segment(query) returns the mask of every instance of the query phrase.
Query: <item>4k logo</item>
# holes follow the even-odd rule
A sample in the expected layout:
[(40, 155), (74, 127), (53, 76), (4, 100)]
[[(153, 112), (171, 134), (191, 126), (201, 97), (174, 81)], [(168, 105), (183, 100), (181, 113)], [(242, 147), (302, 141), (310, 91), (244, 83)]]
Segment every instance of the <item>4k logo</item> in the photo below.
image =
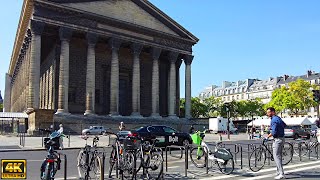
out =
[(1, 161), (1, 167), (2, 171), (1, 178), (4, 179), (26, 179), (26, 160), (12, 160), (4, 159), (2, 160)]

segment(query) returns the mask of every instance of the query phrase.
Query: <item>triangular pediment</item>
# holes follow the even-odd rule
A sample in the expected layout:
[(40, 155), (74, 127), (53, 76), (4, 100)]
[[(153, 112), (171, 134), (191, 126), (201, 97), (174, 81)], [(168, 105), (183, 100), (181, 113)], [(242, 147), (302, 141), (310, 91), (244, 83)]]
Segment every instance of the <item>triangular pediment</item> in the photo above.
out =
[(169, 34), (179, 36), (176, 32), (168, 27), (155, 17), (140, 7), (134, 2), (130, 0), (100, 0), (96, 1), (92, 0), (93, 1), (75, 1), (71, 3), (63, 3), (63, 5), (84, 11), (104, 16), (122, 21), (145, 27), (163, 32)]

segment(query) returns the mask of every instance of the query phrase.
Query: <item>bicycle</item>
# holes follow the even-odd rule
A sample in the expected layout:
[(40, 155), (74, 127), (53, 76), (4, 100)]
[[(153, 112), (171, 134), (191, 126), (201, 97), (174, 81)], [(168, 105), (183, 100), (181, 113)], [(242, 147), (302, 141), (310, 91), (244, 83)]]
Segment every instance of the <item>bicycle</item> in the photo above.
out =
[[(249, 157), (249, 167), (253, 172), (257, 172), (263, 168), (265, 164), (267, 157), (267, 152), (269, 155), (269, 157), (271, 161), (275, 161), (274, 160), (273, 154), (266, 144), (267, 141), (263, 140), (262, 139), (262, 144), (258, 147), (253, 150)], [(291, 143), (285, 142), (283, 146), (282, 153), (282, 164), (285, 165), (286, 165), (291, 162), (293, 154), (293, 147)]]
[(137, 158), (137, 163), (139, 164), (138, 168), (136, 172), (138, 173), (142, 167), (143, 171), (144, 170), (143, 174), (147, 173), (146, 174), (146, 178), (149, 179), (160, 179), (163, 172), (163, 164), (164, 160), (162, 154), (162, 149), (160, 148), (156, 148), (155, 145), (159, 140), (157, 139), (153, 139), (151, 144), (149, 141), (145, 141), (141, 140), (144, 142), (140, 145), (140, 147), (136, 154)]
[(96, 135), (93, 139), (92, 146), (88, 145), (87, 146), (87, 139), (90, 137), (86, 136), (82, 136), (81, 138), (85, 140), (86, 140), (86, 144), (85, 147), (80, 150), (77, 157), (77, 163), (78, 171), (80, 178), (86, 180), (91, 179), (90, 174), (91, 171), (93, 171), (95, 179), (97, 179), (99, 178), (101, 174), (100, 167), (102, 162), (99, 156), (101, 153), (98, 151), (97, 146), (97, 145), (99, 141), (99, 137), (97, 136)]
[(121, 177), (121, 179), (132, 179), (136, 176), (135, 167), (136, 156), (135, 155), (137, 148), (140, 144), (140, 142), (134, 138), (122, 137), (118, 134), (108, 132), (111, 134), (116, 135), (117, 139), (116, 137), (115, 143), (116, 144), (112, 145), (112, 150), (110, 154), (109, 163), (109, 178), (112, 178), (112, 171), (115, 169), (118, 176), (118, 170)]
[(49, 130), (45, 129), (39, 129), (39, 131), (41, 131), (46, 132), (50, 134), (49, 137), (45, 138), (44, 137), (44, 141), (45, 149), (46, 147), (48, 153), (46, 158), (44, 160), (40, 168), (40, 179), (43, 180), (54, 180), (56, 174), (58, 170), (60, 170), (61, 165), (61, 161), (60, 154), (55, 150), (59, 149), (60, 145), (60, 137), (61, 139), (64, 135), (56, 131), (53, 132)]
[[(234, 169), (234, 163), (233, 156), (230, 151), (224, 148), (221, 148), (221, 142), (217, 143), (214, 152), (211, 151), (208, 146), (203, 140), (204, 140), (206, 130), (203, 132), (197, 131), (193, 134), (191, 135), (193, 142), (193, 143), (197, 145), (196, 147), (192, 147), (190, 151), (190, 158), (192, 163), (198, 168), (202, 168), (206, 167), (206, 163), (207, 161), (211, 168), (216, 164), (221, 172), (228, 175), (232, 173)], [(210, 159), (211, 163), (209, 163)]]
[(313, 148), (315, 149), (318, 145), (319, 143), (317, 141), (313, 141), (309, 140), (311, 141), (295, 140), (297, 141), (293, 143), (293, 149), (295, 154), (299, 156), (299, 155), (304, 156), (306, 156), (309, 152), (309, 151), (311, 152)]

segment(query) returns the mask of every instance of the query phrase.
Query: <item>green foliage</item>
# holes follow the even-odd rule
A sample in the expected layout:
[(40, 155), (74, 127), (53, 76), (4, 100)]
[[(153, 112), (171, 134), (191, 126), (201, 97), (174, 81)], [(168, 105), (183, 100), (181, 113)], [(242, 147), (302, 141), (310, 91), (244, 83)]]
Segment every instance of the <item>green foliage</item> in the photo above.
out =
[(272, 99), (268, 104), (269, 107), (273, 107), (277, 110), (275, 111), (281, 112), (286, 109), (290, 110), (290, 113), (296, 115), (301, 114), (305, 114), (305, 110), (309, 109), (308, 108), (316, 106), (317, 103), (313, 100), (313, 96), (312, 89), (316, 89), (319, 88), (313, 85), (312, 85), (307, 81), (301, 79), (297, 79), (299, 80), (289, 83), (289, 84), (288, 88), (284, 86), (280, 88), (273, 91), (272, 95)]
[[(199, 98), (196, 97), (191, 99), (191, 113), (192, 117), (197, 118), (202, 117), (206, 117), (207, 109), (208, 109), (206, 105), (205, 104), (201, 102)], [(180, 100), (180, 117), (184, 117), (185, 113), (185, 99), (183, 98), (181, 99)]]
[(207, 98), (203, 100), (203, 104), (207, 107), (207, 111), (206, 112), (205, 117), (217, 117), (219, 114), (220, 109), (222, 105), (222, 99), (220, 98), (216, 98), (212, 96), (212, 97)]
[(3, 110), (3, 105), (4, 104), (0, 103), (0, 112), (4, 111)]

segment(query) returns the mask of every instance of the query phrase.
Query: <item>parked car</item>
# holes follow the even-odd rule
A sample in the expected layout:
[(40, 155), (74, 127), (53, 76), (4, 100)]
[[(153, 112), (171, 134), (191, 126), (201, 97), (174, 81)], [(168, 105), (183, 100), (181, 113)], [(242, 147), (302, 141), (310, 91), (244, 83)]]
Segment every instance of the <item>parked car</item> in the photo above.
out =
[(289, 126), (285, 127), (285, 137), (288, 137), (296, 139), (301, 138), (305, 138), (310, 139), (310, 132), (300, 126)]
[(90, 126), (90, 128), (88, 129), (84, 129), (82, 130), (82, 134), (86, 134), (89, 135), (87, 134), (94, 135), (103, 134), (107, 131), (106, 130), (103, 126)]
[(157, 139), (159, 140), (156, 145), (162, 147), (172, 145), (177, 145), (181, 146), (191, 144), (192, 140), (190, 134), (182, 132), (180, 132), (172, 128), (167, 126), (157, 125), (153, 125), (151, 126), (147, 126), (141, 127), (133, 131), (132, 132), (132, 136), (138, 136), (142, 138), (147, 141), (151, 142), (152, 139)]

